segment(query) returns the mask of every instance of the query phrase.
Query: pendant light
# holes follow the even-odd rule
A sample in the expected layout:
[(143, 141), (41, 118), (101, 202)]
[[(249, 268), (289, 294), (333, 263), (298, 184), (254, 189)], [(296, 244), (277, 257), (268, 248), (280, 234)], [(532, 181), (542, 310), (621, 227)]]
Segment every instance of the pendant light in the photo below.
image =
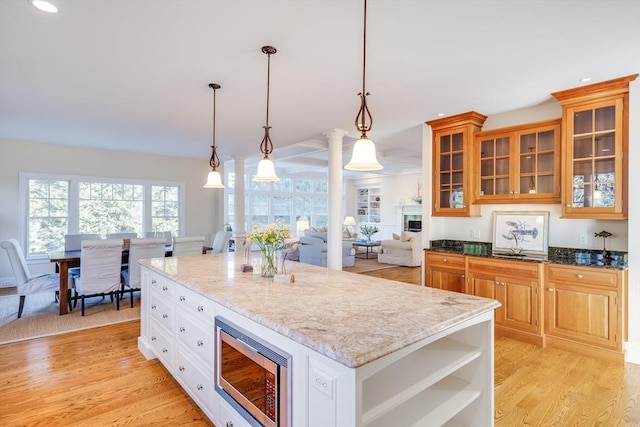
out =
[(267, 182), (280, 181), (276, 174), (274, 165), (269, 156), (273, 151), (273, 145), (270, 138), (269, 131), (271, 127), (269, 125), (269, 110), (270, 66), (270, 57), (278, 51), (273, 46), (262, 46), (262, 52), (266, 54), (268, 58), (267, 79), (267, 91), (266, 114), (266, 123), (263, 127), (264, 131), (264, 136), (260, 146), (260, 150), (264, 157), (259, 163), (258, 166), (257, 175), (254, 176), (253, 181), (258, 182)]
[(354, 144), (351, 161), (343, 168), (348, 170), (361, 171), (371, 171), (384, 169), (378, 161), (376, 157), (376, 151), (374, 143), (367, 137), (367, 132), (371, 130), (372, 124), (372, 116), (368, 108), (366, 98), (370, 93), (366, 92), (365, 84), (366, 82), (366, 18), (367, 2), (364, 0), (364, 20), (363, 43), (363, 59), (362, 82), (362, 90), (358, 95), (361, 100), (361, 105), (355, 120), (356, 129), (361, 133), (359, 140)]
[(216, 151), (217, 148), (215, 143), (216, 125), (216, 90), (221, 88), (220, 84), (210, 83), (209, 87), (213, 89), (213, 112), (212, 143), (212, 152), (210, 160), (210, 165), (212, 169), (208, 174), (206, 183), (203, 186), (203, 188), (224, 188), (221, 178), (221, 176), (217, 169), (221, 164)]

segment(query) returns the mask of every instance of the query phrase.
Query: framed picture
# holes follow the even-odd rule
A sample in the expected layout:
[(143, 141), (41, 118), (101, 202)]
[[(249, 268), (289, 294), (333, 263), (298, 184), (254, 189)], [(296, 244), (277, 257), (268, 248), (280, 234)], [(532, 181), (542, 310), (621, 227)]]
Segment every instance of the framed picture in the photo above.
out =
[(548, 255), (548, 235), (549, 211), (528, 211), (524, 212), (512, 211), (494, 211), (493, 255), (498, 255), (520, 257), (530, 257), (538, 259), (547, 259)]

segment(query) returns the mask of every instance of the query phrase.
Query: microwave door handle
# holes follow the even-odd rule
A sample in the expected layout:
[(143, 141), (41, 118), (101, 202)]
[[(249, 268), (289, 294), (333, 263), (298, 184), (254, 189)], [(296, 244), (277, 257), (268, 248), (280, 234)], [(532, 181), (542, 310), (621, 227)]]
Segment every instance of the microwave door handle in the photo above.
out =
[(248, 343), (242, 339), (241, 338), (237, 338), (238, 342), (239, 341), (251, 350), (255, 352), (255, 353), (262, 354), (256, 348), (252, 346)]

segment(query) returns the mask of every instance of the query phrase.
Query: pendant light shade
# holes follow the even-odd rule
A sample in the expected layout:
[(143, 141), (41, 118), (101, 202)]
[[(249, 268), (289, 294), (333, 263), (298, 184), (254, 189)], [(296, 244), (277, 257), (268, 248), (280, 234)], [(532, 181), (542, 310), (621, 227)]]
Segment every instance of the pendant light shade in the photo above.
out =
[(266, 114), (266, 122), (264, 128), (264, 136), (260, 146), (260, 150), (263, 155), (263, 159), (259, 162), (257, 174), (252, 180), (256, 182), (267, 182), (280, 181), (276, 174), (274, 165), (269, 156), (273, 151), (273, 145), (270, 138), (269, 132), (271, 128), (269, 125), (269, 121), (270, 69), (270, 57), (278, 51), (273, 46), (262, 46), (262, 52), (268, 55), (267, 80), (267, 91)]
[(220, 165), (220, 161), (217, 155), (217, 149), (215, 141), (216, 125), (216, 90), (221, 88), (220, 84), (210, 83), (209, 86), (213, 91), (213, 112), (212, 143), (212, 154), (210, 160), (210, 165), (212, 169), (208, 174), (206, 183), (203, 186), (203, 188), (224, 188), (220, 173), (216, 170)]
[(361, 133), (361, 137), (354, 145), (351, 159), (344, 168), (348, 170), (361, 171), (371, 171), (384, 169), (377, 159), (375, 145), (367, 136), (367, 132), (371, 130), (372, 124), (372, 116), (367, 105), (367, 96), (371, 95), (366, 90), (366, 22), (367, 1), (364, 0), (363, 53), (362, 90), (358, 95), (361, 100), (361, 105), (355, 120), (356, 129)]

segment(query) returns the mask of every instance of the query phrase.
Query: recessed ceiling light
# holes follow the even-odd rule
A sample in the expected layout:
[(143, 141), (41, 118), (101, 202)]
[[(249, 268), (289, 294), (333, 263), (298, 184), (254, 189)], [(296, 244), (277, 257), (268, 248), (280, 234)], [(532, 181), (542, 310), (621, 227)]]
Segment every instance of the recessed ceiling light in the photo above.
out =
[(580, 78), (580, 82), (585, 83), (591, 81), (591, 77), (585, 77), (581, 79)]
[(41, 0), (28, 0), (33, 6), (42, 11), (50, 13), (55, 13), (58, 11), (57, 7), (53, 4), (47, 1)]

